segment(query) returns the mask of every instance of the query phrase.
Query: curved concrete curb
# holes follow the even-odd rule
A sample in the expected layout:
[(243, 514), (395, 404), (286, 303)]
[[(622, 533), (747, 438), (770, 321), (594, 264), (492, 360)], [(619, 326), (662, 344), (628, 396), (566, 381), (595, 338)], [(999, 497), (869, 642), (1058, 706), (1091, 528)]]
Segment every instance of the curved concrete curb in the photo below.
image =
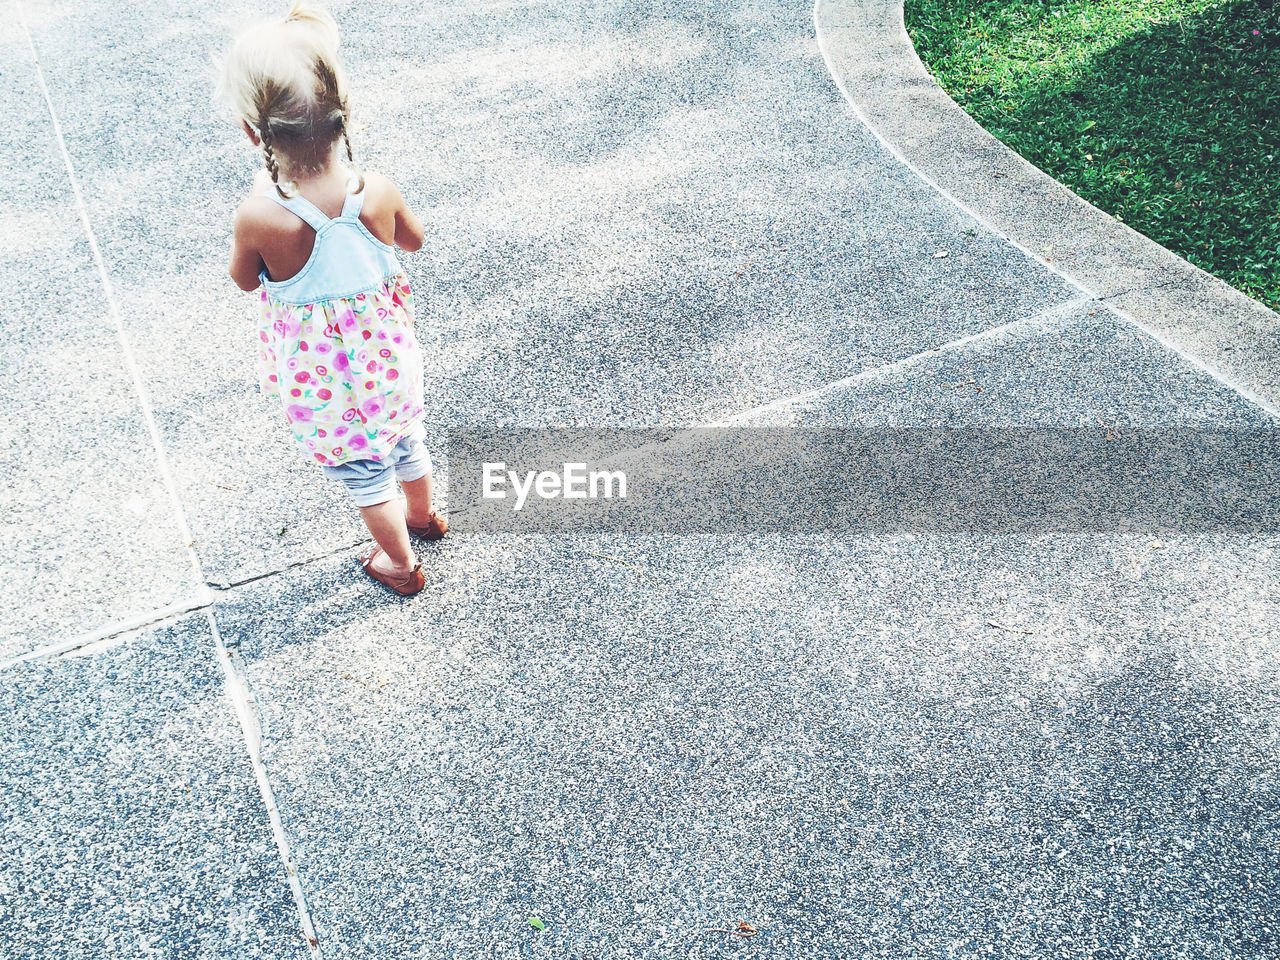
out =
[(815, 22), (819, 47), (839, 88), (871, 131), (909, 167), (971, 215), (1086, 292), (1273, 412), (1280, 412), (1280, 316), (1095, 207), (1023, 159), (985, 131), (942, 90), (919, 59), (904, 27), (903, 0), (816, 0)]

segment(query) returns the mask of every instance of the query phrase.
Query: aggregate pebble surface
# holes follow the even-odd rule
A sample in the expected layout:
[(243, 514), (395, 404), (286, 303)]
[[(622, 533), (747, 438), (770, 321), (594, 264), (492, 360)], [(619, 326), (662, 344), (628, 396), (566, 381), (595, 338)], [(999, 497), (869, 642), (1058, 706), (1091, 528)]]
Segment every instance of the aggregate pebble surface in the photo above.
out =
[[(1280, 583), (1276, 537), (1228, 532), (1051, 534), (738, 535), (701, 528), (623, 536), (453, 536), (425, 550), (429, 589), (406, 602), (373, 585), (339, 549), (363, 536), (356, 518), (292, 448), (277, 413), (253, 391), (251, 305), (224, 277), (229, 220), (256, 161), (212, 102), (212, 54), (257, 5), (23, 3), (209, 581), (243, 584), (218, 597), (212, 616), (245, 663), (268, 773), (324, 958), (1103, 957), (1271, 958), (1279, 951)], [(380, 0), (335, 5), (353, 78), (359, 155), (396, 179), (430, 225), (425, 251), (404, 260), (419, 297), (419, 333), (428, 351), (433, 444), (455, 423), (678, 427), (740, 415), (747, 424), (1274, 427), (1270, 417), (983, 229), (897, 163), (858, 123), (826, 73), (805, 2), (431, 5)], [(0, 671), (7, 748), (0, 760), (0, 949), (18, 957), (298, 957), (306, 948), (203, 614), (67, 658)], [(20, 111), (38, 148), (53, 156), (28, 79)], [(54, 240), (77, 227), (63, 209)]]
[(103, 650), (42, 663), (27, 663), (0, 672), (0, 868), (0, 955), (15, 960), (130, 958), (299, 958), (307, 956), (286, 879), (233, 711), (222, 689), (222, 677), (206, 616), (200, 613), (173, 625), (128, 638)]
[(25, 653), (40, 645), (88, 632), (129, 615), (177, 602), (195, 589), (185, 546), (157, 472), (150, 440), (76, 209), (24, 37), (12, 22), (11, 7), (0, 16), (0, 89), (4, 89), (9, 112), (7, 146), (0, 154), (0, 176), (17, 202), (0, 208), (0, 294), (6, 305), (0, 384), (0, 402), (6, 412), (0, 430), (0, 449), (7, 463), (5, 508), (0, 514), (0, 575), (18, 602), (7, 604), (0, 616), (0, 660)]
[(1175, 355), (1145, 333), (1089, 300), (1008, 326), (960, 348), (923, 356), (831, 384), (822, 390), (740, 415), (733, 422), (745, 425), (813, 427), (830, 425), (891, 428), (903, 426), (1093, 428), (1120, 430), (1248, 431), (1276, 427), (1276, 418), (1183, 357)]
[[(1280, 697), (1280, 583), (1275, 536), (1106, 534), (1047, 535), (737, 536), (688, 530), (665, 536), (455, 537), (426, 552), (429, 590), (406, 604), (379, 591), (342, 558), (314, 566), (283, 598), (277, 585), (239, 590), (217, 613), (229, 640), (239, 643), (262, 710), (267, 754), (327, 954), (377, 957), (408, 941), (426, 956), (696, 957), (701, 956), (1270, 956), (1277, 942), (1280, 825), (1275, 726)], [(911, 421), (935, 385), (966, 374), (990, 388), (943, 409), (955, 422), (1005, 423), (1026, 403), (1074, 421), (1105, 409), (1131, 423), (1266, 422), (1254, 407), (1142, 335), (1085, 311), (918, 361), (807, 402), (803, 415), (826, 424)], [(760, 931), (747, 941), (716, 932), (742, 920)]]
[[(423, 6), (382, 0), (334, 7), (344, 37), (358, 125), (353, 144), (367, 165), (394, 177), (428, 224), (428, 244), (402, 260), (415, 287), (436, 435), (457, 423), (664, 425), (714, 419), (1069, 301), (1077, 291), (961, 213), (899, 164), (860, 126), (834, 86), (818, 51), (809, 4), (515, 4)], [(229, 584), (330, 551), (360, 537), (357, 520), (330, 516), (336, 489), (299, 456), (272, 405), (255, 394), (252, 339), (253, 299), (231, 286), (225, 271), (231, 218), (259, 160), (246, 139), (213, 102), (213, 56), (225, 51), (231, 30), (264, 10), (246, 3), (169, 6), (134, 0), (101, 8), (28, 0), (24, 5), (95, 227), (148, 382), (209, 580)]]
[[(271, 767), (326, 956), (375, 958), (412, 944), (415, 956), (877, 956), (1269, 956), (1276, 944), (1278, 840), (1275, 725), (1279, 660), (1275, 551), (1209, 539), (1172, 539), (1157, 550), (1141, 537), (852, 539), (690, 536), (652, 539), (463, 538), (432, 555), (429, 591), (408, 605), (376, 594), (346, 560), (323, 564), (292, 592), (244, 590), (218, 612), (229, 636), (240, 639), (261, 704)], [(709, 932), (742, 920), (762, 931), (748, 944)], [(525, 923), (532, 914), (550, 925), (540, 934)]]

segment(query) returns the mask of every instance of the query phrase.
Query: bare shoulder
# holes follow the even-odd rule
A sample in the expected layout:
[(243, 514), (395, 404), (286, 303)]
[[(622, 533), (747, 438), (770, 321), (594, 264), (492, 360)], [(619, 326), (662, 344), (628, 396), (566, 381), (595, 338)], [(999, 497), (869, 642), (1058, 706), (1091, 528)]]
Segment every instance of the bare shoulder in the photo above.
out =
[(383, 174), (372, 171), (363, 171), (366, 195), (364, 203), (364, 209), (368, 210), (372, 204), (374, 210), (392, 212), (402, 206), (404, 202), (401, 194), (395, 183)]
[(261, 242), (268, 224), (266, 206), (272, 202), (264, 197), (251, 196), (240, 203), (235, 213), (234, 222), (234, 234), (238, 243), (250, 245), (256, 248)]
[(235, 223), (237, 231), (245, 230), (250, 232), (277, 227), (284, 221), (281, 214), (288, 214), (287, 210), (263, 194), (254, 194), (241, 202), (235, 214)]

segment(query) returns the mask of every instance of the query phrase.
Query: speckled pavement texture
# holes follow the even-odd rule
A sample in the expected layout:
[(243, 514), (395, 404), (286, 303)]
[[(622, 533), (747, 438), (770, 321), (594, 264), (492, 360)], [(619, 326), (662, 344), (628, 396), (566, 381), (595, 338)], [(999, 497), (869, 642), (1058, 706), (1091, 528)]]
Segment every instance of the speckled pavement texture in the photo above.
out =
[[(484, 422), (614, 425), (689, 423), (723, 416), (998, 325), (1073, 298), (1078, 292), (970, 221), (882, 151), (853, 120), (825, 70), (804, 5), (727, 9), (672, 4), (648, 10), (581, 3), (490, 8), (380, 4), (339, 7), (362, 129), (354, 141), (368, 163), (393, 175), (429, 223), (429, 244), (404, 260), (416, 292), (435, 423)], [(331, 516), (336, 491), (297, 455), (276, 411), (256, 395), (251, 338), (254, 301), (230, 286), (225, 274), (229, 219), (259, 161), (230, 121), (211, 115), (212, 55), (244, 5), (169, 10), (145, 0), (113, 6), (128, 35), (104, 27), (94, 14), (23, 0), (48, 81), (174, 467), (205, 572), (211, 583), (236, 583), (359, 540), (358, 519)], [(386, 60), (386, 24), (413, 23), (398, 34), (399, 53)]]
[(16, 958), (185, 957), (299, 958), (306, 956), (287, 883), (222, 682), (206, 614), (201, 613), (104, 650), (46, 663), (28, 663), (0, 672), (0, 824), (0, 955)]
[[(9, 296), (64, 297), (55, 329), (78, 350), (62, 367), (69, 394), (36, 398), (23, 385), (49, 363), (45, 340), (8, 320), (7, 397), (34, 410), (3, 435), (14, 460), (39, 446), (5, 528), (11, 597), (0, 638), (1, 678), (7, 728), (1, 768), (0, 957), (284, 957), (307, 956), (306, 923), (323, 958), (1104, 957), (1270, 958), (1279, 955), (1280, 542), (1257, 534), (771, 536), (673, 530), (624, 537), (455, 536), (425, 551), (429, 590), (407, 602), (382, 591), (354, 566), (359, 520), (293, 448), (274, 409), (254, 393), (252, 303), (224, 275), (231, 213), (254, 171), (253, 151), (211, 102), (211, 55), (254, 6), (24, 2), (4, 9), (1, 75), (23, 137), (1, 162), (32, 202), (6, 212), (1, 279)], [(825, 70), (807, 3), (377, 3), (335, 4), (354, 85), (357, 153), (396, 179), (428, 224), (428, 245), (403, 260), (417, 293), (434, 443), (461, 425), (682, 426), (701, 424), (1274, 427), (1275, 419), (987, 231), (892, 158), (858, 122)], [(207, 608), (58, 656), (40, 650), (164, 608), (205, 587), (221, 588)], [(89, 250), (26, 39), (29, 32), (102, 255), (111, 301)], [(98, 573), (68, 586), (31, 573), (33, 547), (50, 543)], [(166, 497), (127, 356), (135, 358), (182, 513)], [(70, 481), (42, 417), (75, 426), (83, 474)], [(234, 654), (224, 683), (215, 628)], [(305, 902), (294, 902), (280, 839)], [(131, 355), (109, 321), (114, 301)]]
[(157, 472), (156, 459), (108, 312), (107, 302), (83, 232), (25, 40), (8, 5), (0, 13), (0, 87), (7, 95), (9, 136), (0, 156), (0, 176), (15, 200), (0, 207), (0, 288), (5, 299), (3, 373), (0, 394), (6, 412), (0, 430), (0, 446), (6, 462), (6, 507), (0, 520), (0, 570), (12, 601), (0, 617), (0, 661), (61, 637), (79, 634), (138, 612), (173, 604), (196, 590), (184, 545)]
[[(270, 735), (267, 753), (327, 955), (381, 957), (406, 935), (434, 941), (425, 956), (1044, 956), (1269, 956), (1275, 948), (1280, 827), (1275, 779), (1279, 601), (1276, 546), (1239, 537), (1063, 536), (738, 537), (690, 534), (650, 538), (456, 538), (430, 554), (432, 589), (405, 605), (354, 577), (348, 560), (327, 561), (285, 601), (267, 585), (240, 590), (217, 612), (229, 641), (240, 642)], [(1257, 410), (1133, 331), (1081, 311), (953, 354), (949, 352), (825, 393), (799, 415), (841, 425), (869, 417), (908, 423), (938, 383), (980, 378), (986, 389), (953, 394), (949, 416), (997, 422), (1029, 403), (1079, 416), (1103, 410), (1136, 422), (1201, 415), (1253, 423)], [(707, 931), (741, 919), (762, 930), (749, 946)], [(532, 913), (553, 925), (535, 938), (522, 921)]]

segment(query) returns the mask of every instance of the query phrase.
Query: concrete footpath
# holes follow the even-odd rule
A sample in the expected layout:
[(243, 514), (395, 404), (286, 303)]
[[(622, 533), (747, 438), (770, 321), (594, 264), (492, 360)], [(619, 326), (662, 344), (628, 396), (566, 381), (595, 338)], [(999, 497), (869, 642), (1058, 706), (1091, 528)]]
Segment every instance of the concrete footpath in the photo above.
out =
[[(456, 535), (424, 551), (428, 590), (404, 602), (366, 578), (353, 559), (364, 530), (337, 490), (303, 460), (253, 379), (253, 301), (225, 277), (231, 217), (256, 168), (252, 149), (212, 99), (212, 55), (259, 6), (25, 1), (0, 7), (0, 77), (11, 135), (0, 162), (10, 201), (0, 211), (9, 477), (0, 562), (9, 601), (0, 620), (0, 957), (24, 958), (1275, 957), (1280, 950), (1280, 542), (1251, 532), (776, 534), (661, 529), (647, 535)], [(334, 4), (355, 94), (357, 155), (396, 180), (428, 225), (426, 247), (402, 258), (416, 292), (434, 445), (459, 426), (681, 427), (725, 422), (834, 427), (1037, 426), (1088, 429), (1275, 429), (1269, 401), (1026, 253), (925, 180), (874, 135), (835, 82), (806, 3), (371, 3)]]

